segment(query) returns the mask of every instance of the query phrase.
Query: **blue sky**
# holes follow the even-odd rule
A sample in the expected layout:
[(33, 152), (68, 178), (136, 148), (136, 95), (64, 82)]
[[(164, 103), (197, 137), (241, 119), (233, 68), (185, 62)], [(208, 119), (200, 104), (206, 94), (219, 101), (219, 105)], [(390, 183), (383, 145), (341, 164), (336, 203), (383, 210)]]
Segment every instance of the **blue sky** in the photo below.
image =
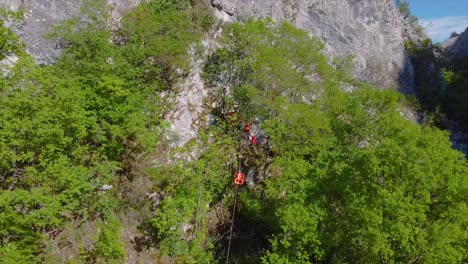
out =
[(451, 33), (455, 32), (459, 33), (465, 30), (468, 25), (468, 0), (407, 0), (410, 4), (411, 13), (419, 17), (422, 26), (426, 29), (426, 33), (431, 37), (434, 42), (439, 42), (448, 39)]

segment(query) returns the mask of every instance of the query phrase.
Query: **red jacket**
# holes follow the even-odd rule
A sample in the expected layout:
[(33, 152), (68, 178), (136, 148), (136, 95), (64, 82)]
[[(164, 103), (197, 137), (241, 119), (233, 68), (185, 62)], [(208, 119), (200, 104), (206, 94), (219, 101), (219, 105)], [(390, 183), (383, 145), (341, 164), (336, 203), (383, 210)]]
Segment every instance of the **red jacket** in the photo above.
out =
[(248, 134), (249, 132), (250, 134), (251, 128), (250, 124), (246, 124), (245, 126), (245, 130)]

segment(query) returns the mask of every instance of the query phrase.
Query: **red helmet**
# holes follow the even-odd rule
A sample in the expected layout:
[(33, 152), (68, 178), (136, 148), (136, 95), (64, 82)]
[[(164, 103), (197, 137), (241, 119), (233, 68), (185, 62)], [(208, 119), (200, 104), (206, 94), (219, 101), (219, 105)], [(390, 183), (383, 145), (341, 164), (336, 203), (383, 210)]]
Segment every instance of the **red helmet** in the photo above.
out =
[(245, 181), (245, 177), (244, 173), (240, 172), (239, 172), (235, 174), (234, 183), (237, 185), (243, 185)]

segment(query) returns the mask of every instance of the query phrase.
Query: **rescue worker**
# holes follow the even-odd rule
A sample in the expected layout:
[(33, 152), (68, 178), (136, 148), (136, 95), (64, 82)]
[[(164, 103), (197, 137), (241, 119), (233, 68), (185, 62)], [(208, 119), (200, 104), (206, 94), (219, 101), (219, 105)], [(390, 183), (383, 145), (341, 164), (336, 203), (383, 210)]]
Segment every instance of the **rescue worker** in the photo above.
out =
[(251, 130), (251, 127), (249, 123), (248, 122), (245, 126), (245, 132), (248, 134), (250, 134)]

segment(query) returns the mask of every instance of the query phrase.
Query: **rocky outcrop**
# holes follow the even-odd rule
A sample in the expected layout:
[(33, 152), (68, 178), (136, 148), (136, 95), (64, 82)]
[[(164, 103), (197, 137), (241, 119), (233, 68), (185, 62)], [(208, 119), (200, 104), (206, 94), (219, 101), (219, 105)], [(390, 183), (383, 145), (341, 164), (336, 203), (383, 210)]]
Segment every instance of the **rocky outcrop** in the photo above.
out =
[(80, 4), (79, 1), (66, 1), (54, 0), (40, 1), (28, 0), (24, 1), (20, 0), (0, 0), (0, 6), (12, 11), (19, 11), (21, 8), (24, 12), (23, 23), (11, 26), (26, 44), (26, 51), (31, 54), (34, 55), (39, 63), (49, 63), (59, 55), (60, 50), (57, 44), (44, 38), (44, 36), (48, 31), (52, 25), (56, 24), (63, 19), (71, 18), (78, 13)]
[(217, 39), (223, 34), (221, 29), (216, 32), (212, 32), (205, 37), (202, 41), (202, 47), (198, 51), (196, 45), (192, 45), (189, 50), (190, 58), (190, 72), (186, 79), (177, 85), (173, 103), (174, 107), (172, 111), (166, 116), (166, 120), (171, 124), (171, 130), (175, 136), (171, 141), (172, 146), (182, 147), (188, 142), (198, 136), (198, 128), (207, 126), (210, 118), (208, 114), (215, 105), (206, 105), (209, 94), (209, 90), (205, 85), (201, 75), (203, 66), (207, 57), (219, 46)]
[(251, 17), (270, 17), (276, 21), (286, 20), (320, 38), (326, 45), (326, 53), (333, 57), (351, 54), (355, 56), (355, 76), (383, 88), (399, 88), (404, 91), (411, 91), (414, 85), (413, 71), (412, 66), (404, 50), (403, 39), (404, 19), (394, 7), (391, 0), (364, 0), (360, 1), (352, 0), (267, 0), (212, 0), (212, 5), (225, 20), (236, 19), (242, 20)]
[[(402, 35), (405, 27), (403, 18), (394, 8), (391, 0), (365, 0), (359, 1), (351, 0), (333, 1), (312, 0), (211, 0), (212, 6), (216, 8), (218, 14), (226, 20), (245, 19), (252, 16), (257, 17), (271, 17), (277, 21), (286, 20), (322, 39), (326, 44), (326, 53), (332, 57), (343, 56), (353, 54), (355, 58), (355, 76), (382, 88), (394, 88), (399, 87), (405, 91), (410, 91), (414, 87), (412, 66), (404, 50)], [(49, 63), (54, 61), (60, 53), (60, 45), (52, 40), (43, 38), (53, 25), (63, 20), (77, 15), (83, 1), (46, 0), (42, 1), (30, 0), (0, 0), (0, 6), (12, 10), (17, 10), (21, 7), (24, 11), (24, 23), (14, 26), (15, 32), (20, 35), (26, 44), (28, 52), (36, 57), (38, 63)], [(125, 12), (139, 4), (141, 0), (106, 0), (113, 7), (112, 16), (113, 23), (117, 23)]]
[[(63, 20), (72, 18), (76, 16), (80, 13), (80, 8), (83, 2), (82, 0), (66, 1), (62, 0), (0, 0), (0, 8), (5, 8), (11, 11), (23, 10), (24, 14), (22, 23), (10, 25), (26, 44), (26, 51), (35, 57), (38, 63), (42, 63), (47, 64), (55, 61), (60, 54), (60, 45), (55, 41), (43, 37), (48, 33), (52, 26), (57, 24)], [(111, 8), (111, 19), (110, 23), (114, 24), (118, 23), (123, 14), (140, 3), (140, 0), (106, 0)]]
[(439, 45), (442, 49), (444, 53), (450, 57), (455, 58), (463, 58), (468, 57), (468, 27), (467, 27), (464, 32), (460, 33), (461, 34), (452, 33), (452, 34), (449, 39)]
[[(468, 68), (466, 62), (468, 59), (468, 26), (463, 33), (458, 34), (456, 33), (452, 33), (449, 39), (439, 44), (437, 48), (437, 57), (439, 62), (442, 66), (447, 68), (460, 79), (464, 78), (467, 75), (463, 73), (468, 71)], [(451, 131), (451, 139), (454, 148), (464, 153), (468, 159), (468, 128), (465, 108), (461, 105), (455, 106), (458, 111), (452, 114), (454, 120), (448, 124), (448, 127)], [(458, 92), (457, 96), (461, 98), (466, 98), (466, 93), (463, 93), (464, 88), (468, 88), (466, 85), (462, 86), (462, 82), (458, 82), (458, 84), (449, 85), (449, 92), (454, 90)], [(458, 104), (464, 104), (466, 107), (467, 102), (459, 101)], [(450, 101), (449, 103), (453, 105), (456, 102)]]

